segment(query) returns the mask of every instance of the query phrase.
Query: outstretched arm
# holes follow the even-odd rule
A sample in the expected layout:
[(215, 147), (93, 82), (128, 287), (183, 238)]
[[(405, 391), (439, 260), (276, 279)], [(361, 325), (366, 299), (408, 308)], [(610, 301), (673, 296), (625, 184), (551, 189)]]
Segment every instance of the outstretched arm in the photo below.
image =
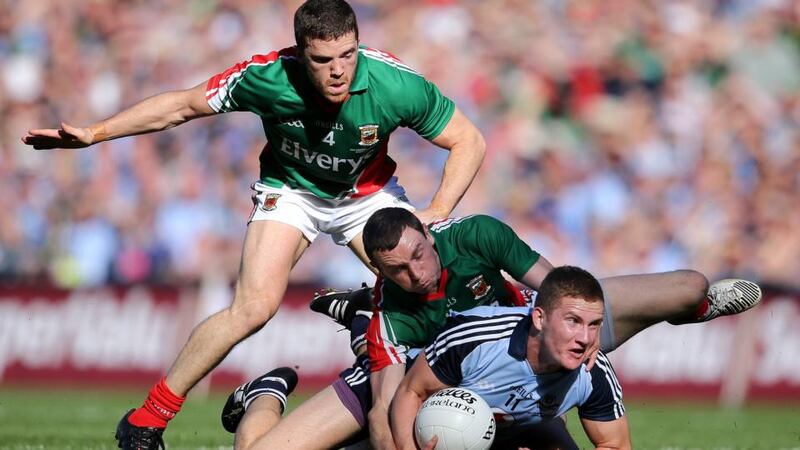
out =
[(484, 158), (486, 145), (483, 137), (475, 125), (456, 108), (450, 120), (443, 130), (432, 142), (438, 146), (449, 151), (440, 185), (433, 197), (430, 204), (426, 209), (418, 211), (417, 216), (426, 223), (448, 217), (462, 197), (472, 182)]
[(141, 134), (168, 129), (195, 118), (215, 114), (205, 99), (205, 82), (187, 90), (165, 92), (148, 98), (120, 112), (109, 118), (82, 128), (63, 123), (59, 129), (31, 129), (22, 139), (23, 143), (30, 145), (35, 149), (82, 148), (100, 142), (126, 136)]

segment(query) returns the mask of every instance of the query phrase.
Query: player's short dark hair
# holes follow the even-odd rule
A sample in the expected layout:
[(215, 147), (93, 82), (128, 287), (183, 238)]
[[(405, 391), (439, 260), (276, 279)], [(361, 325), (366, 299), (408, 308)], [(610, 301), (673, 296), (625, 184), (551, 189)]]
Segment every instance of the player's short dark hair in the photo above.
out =
[(591, 302), (597, 301), (604, 302), (604, 297), (603, 292), (599, 282), (592, 274), (581, 268), (573, 266), (561, 266), (553, 269), (545, 278), (542, 282), (535, 301), (535, 306), (540, 307), (549, 313), (556, 305), (559, 299), (566, 297), (570, 297), (581, 298)]
[(359, 33), (355, 13), (350, 5), (345, 0), (308, 0), (297, 9), (294, 18), (294, 28), (295, 38), (298, 48), (302, 51), (311, 39), (332, 40), (354, 31), (357, 40)]
[(391, 251), (397, 246), (402, 234), (406, 228), (411, 228), (425, 235), (425, 227), (415, 214), (410, 211), (403, 208), (395, 207), (381, 209), (372, 214), (366, 223), (362, 236), (365, 252), (371, 260), (375, 252), (380, 251)]

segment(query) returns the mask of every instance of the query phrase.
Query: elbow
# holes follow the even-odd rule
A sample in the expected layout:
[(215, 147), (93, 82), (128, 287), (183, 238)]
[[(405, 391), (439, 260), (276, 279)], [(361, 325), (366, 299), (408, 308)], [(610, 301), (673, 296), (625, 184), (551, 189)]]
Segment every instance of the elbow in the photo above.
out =
[(482, 134), (476, 129), (475, 132), (474, 142), (475, 154), (481, 163), (485, 157), (486, 151), (486, 142)]

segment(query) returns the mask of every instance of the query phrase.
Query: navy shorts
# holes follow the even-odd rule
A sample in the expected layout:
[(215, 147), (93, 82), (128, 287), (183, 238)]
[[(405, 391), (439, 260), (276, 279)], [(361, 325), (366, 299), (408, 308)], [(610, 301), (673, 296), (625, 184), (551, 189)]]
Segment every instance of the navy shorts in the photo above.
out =
[(553, 449), (568, 450), (579, 450), (579, 447), (569, 433), (565, 421), (559, 418), (520, 428), (519, 429), (512, 427), (506, 429), (498, 428), (497, 434), (491, 449), (504, 449), (524, 447), (536, 450), (549, 450)]
[(372, 395), (371, 388), (368, 355), (365, 354), (358, 357), (353, 365), (340, 373), (338, 378), (332, 385), (343, 405), (350, 411), (353, 416), (362, 427), (366, 428), (366, 421), (367, 415), (372, 405)]

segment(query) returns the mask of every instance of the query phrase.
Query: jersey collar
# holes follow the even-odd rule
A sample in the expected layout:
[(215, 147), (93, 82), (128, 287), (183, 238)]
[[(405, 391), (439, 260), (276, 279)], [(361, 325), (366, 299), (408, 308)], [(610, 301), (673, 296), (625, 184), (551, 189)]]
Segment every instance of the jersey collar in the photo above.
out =
[(441, 271), (440, 283), (436, 292), (427, 294), (423, 296), (424, 301), (429, 302), (444, 299), (445, 297), (445, 290), (448, 277), (448, 273), (447, 268), (443, 267)]
[(527, 359), (527, 341), (531, 326), (532, 326), (532, 320), (529, 313), (527, 316), (521, 319), (515, 327), (509, 340), (508, 350), (508, 354), (514, 358), (521, 361)]
[(362, 53), (360, 50), (367, 47), (365, 46), (359, 45), (359, 50), (357, 56), (357, 65), (353, 80), (351, 84), (349, 92), (353, 93), (367, 90), (369, 74), (367, 58)]

